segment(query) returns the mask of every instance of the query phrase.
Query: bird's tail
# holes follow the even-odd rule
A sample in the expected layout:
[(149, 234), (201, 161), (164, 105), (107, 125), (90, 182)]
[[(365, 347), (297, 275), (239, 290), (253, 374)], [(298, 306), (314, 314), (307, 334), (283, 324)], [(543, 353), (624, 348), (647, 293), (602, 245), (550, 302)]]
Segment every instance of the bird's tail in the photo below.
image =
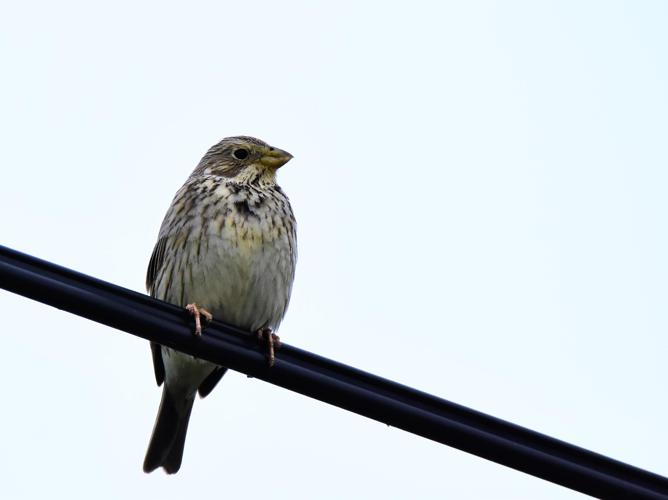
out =
[(176, 473), (181, 465), (188, 424), (194, 401), (194, 393), (184, 398), (176, 398), (170, 392), (165, 383), (157, 417), (143, 465), (144, 472), (149, 473), (162, 466), (168, 474)]

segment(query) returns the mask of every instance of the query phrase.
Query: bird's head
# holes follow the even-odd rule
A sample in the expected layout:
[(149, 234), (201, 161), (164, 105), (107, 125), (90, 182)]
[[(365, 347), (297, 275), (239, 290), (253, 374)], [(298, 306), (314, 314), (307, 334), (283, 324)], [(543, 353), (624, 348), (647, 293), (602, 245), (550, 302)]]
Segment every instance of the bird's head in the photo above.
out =
[(238, 136), (225, 138), (209, 149), (195, 170), (194, 175), (218, 175), (237, 180), (241, 182), (274, 181), (276, 170), (289, 161), (292, 155), (280, 149), (273, 147), (261, 140), (246, 136)]

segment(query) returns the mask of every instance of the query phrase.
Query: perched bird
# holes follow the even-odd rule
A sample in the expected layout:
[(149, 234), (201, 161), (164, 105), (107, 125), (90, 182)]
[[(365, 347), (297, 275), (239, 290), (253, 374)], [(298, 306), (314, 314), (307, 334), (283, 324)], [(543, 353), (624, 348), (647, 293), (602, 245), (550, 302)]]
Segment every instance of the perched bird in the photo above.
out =
[[(208, 321), (213, 317), (258, 335), (267, 345), (269, 365), (273, 364), (278, 340), (274, 333), (285, 315), (291, 292), (297, 255), (296, 242), (296, 223), (288, 198), (276, 182), (276, 170), (293, 158), (290, 154), (252, 137), (227, 137), (209, 149), (173, 200), (164, 219), (148, 266), (147, 289), (151, 296), (186, 308), (194, 318), (194, 335), (202, 335), (202, 316)], [(202, 397), (208, 395), (225, 373), (225, 368), (152, 342), (151, 347), (157, 385), (164, 383), (161, 403), (143, 466), (145, 473), (162, 466), (168, 474), (177, 473), (181, 464), (188, 423), (196, 392)]]

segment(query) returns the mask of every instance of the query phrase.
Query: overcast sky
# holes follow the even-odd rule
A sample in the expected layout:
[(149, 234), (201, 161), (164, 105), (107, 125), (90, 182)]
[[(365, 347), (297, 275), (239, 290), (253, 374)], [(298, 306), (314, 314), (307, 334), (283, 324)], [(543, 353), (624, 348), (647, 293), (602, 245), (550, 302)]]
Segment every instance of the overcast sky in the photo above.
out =
[[(291, 152), (295, 158), (279, 172), (279, 182), (291, 198), (299, 225), (299, 261), (291, 305), (279, 334), (287, 342), (661, 474), (667, 474), (668, 236), (666, 230), (668, 175), (668, 4), (660, 1), (392, 2), (112, 2), (6, 2), (0, 9), (0, 169), (0, 243), (141, 292), (160, 222), (173, 195), (211, 144), (228, 135), (251, 134)], [(578, 498), (572, 491), (256, 380), (230, 372), (208, 399), (196, 401), (180, 473), (144, 475), (141, 466), (160, 398), (146, 341), (0, 290), (2, 320), (0, 498), (99, 498), (456, 499)]]

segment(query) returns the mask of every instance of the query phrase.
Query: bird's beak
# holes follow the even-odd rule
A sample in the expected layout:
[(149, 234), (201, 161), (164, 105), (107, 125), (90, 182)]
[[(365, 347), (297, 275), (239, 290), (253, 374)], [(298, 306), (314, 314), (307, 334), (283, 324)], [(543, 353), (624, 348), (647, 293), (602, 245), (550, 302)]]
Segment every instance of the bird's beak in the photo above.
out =
[(294, 157), (289, 153), (283, 150), (276, 148), (267, 148), (264, 153), (264, 155), (260, 158), (260, 162), (264, 165), (271, 168), (278, 168), (282, 166)]

